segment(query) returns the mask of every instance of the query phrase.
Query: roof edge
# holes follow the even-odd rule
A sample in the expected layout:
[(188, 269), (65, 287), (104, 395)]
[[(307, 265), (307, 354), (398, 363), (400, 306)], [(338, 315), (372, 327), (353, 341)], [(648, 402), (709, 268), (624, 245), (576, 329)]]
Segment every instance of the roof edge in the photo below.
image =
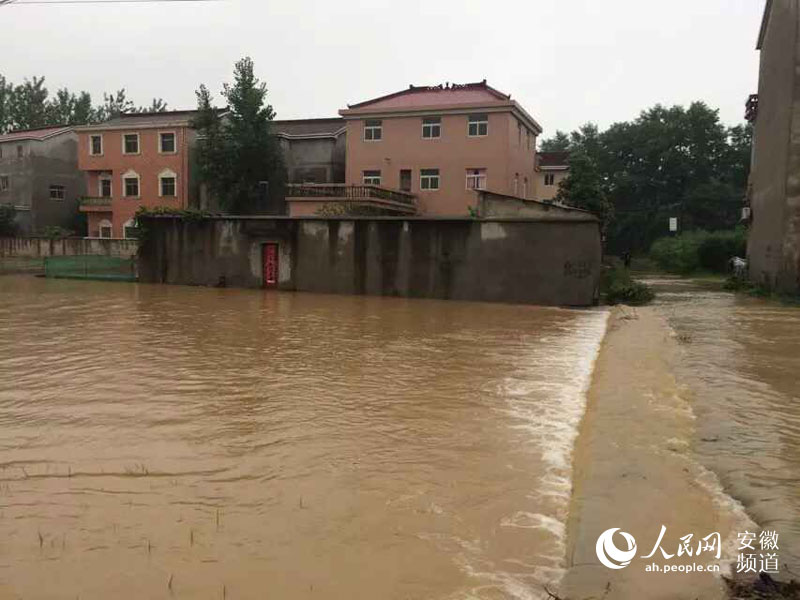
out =
[(765, 8), (759, 33), (756, 49), (761, 50), (763, 46), (764, 41), (769, 23), (773, 1), (774, 0), (766, 0)]

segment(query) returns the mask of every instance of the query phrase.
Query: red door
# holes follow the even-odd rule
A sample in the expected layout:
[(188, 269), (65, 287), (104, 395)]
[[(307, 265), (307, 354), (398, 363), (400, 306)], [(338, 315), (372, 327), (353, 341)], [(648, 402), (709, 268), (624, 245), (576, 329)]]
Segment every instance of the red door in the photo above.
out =
[(265, 243), (263, 246), (263, 282), (264, 286), (269, 288), (277, 286), (279, 276), (278, 243)]

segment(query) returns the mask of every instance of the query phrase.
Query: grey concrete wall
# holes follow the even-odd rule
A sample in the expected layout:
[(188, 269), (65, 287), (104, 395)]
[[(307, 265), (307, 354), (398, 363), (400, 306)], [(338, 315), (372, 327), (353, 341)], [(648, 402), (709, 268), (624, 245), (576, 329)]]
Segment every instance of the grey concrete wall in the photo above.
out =
[(753, 162), (750, 176), (752, 217), (748, 246), (751, 278), (756, 282), (794, 293), (800, 291), (800, 168), (800, 78), (796, 75), (800, 66), (800, 38), (797, 33), (800, 23), (800, 0), (774, 0), (761, 50), (758, 115), (755, 123)]
[(529, 200), (487, 191), (478, 191), (477, 214), (482, 217), (513, 217), (564, 220), (593, 220), (594, 218), (586, 211), (579, 209), (536, 200)]
[(37, 258), (53, 256), (94, 255), (128, 258), (135, 256), (138, 250), (138, 241), (129, 239), (69, 238), (54, 240), (46, 238), (0, 238), (0, 260), (7, 258)]
[(599, 281), (601, 252), (599, 226), (595, 219), (573, 220), (507, 219), (499, 220), (395, 218), (390, 217), (337, 219), (269, 217), (211, 218), (197, 221), (166, 217), (151, 217), (144, 222), (146, 231), (139, 254), (139, 281), (195, 285), (226, 285), (234, 287), (262, 287), (262, 247), (267, 242), (279, 243), (279, 289), (328, 293), (384, 295), (551, 305), (588, 306), (596, 300)]
[(344, 183), (344, 133), (336, 138), (303, 138), (295, 139), (279, 138), (287, 172), (287, 182), (292, 183)]
[[(17, 142), (5, 143), (0, 166), (0, 175), (9, 176), (10, 189), (0, 193), (0, 204), (11, 205), (28, 209), (19, 211), (17, 221), (23, 234), (42, 232), (47, 226), (59, 226), (69, 230), (73, 225), (78, 211), (78, 198), (86, 193), (85, 175), (77, 169), (77, 134), (70, 132), (41, 141), (28, 141), (20, 142), (24, 147), (24, 156), (19, 158), (16, 151)], [(65, 200), (50, 199), (50, 185), (63, 185), (65, 189)]]

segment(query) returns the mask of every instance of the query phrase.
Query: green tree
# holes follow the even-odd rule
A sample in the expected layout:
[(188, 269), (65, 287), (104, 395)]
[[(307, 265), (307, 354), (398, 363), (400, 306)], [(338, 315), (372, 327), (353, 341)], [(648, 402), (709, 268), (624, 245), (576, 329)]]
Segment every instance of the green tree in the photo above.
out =
[(44, 85), (44, 77), (38, 78), (34, 76), (31, 80), (26, 79), (23, 84), (14, 86), (9, 105), (9, 129), (15, 130), (22, 129), (30, 129), (42, 127), (49, 125), (47, 99), (49, 93)]
[(543, 152), (568, 151), (570, 148), (570, 136), (566, 133), (560, 130), (557, 130), (553, 137), (542, 140), (540, 144), (540, 151)]
[(11, 120), (11, 101), (14, 89), (13, 85), (9, 82), (0, 74), (0, 134), (7, 132), (11, 127), (10, 118)]
[(284, 179), (282, 157), (277, 141), (270, 133), (270, 121), (276, 116), (272, 106), (266, 103), (267, 87), (255, 76), (253, 60), (247, 57), (237, 62), (234, 69), (234, 84), (224, 84), (222, 94), (228, 104), (228, 111), (223, 120), (214, 109), (211, 96), (206, 87), (202, 85), (197, 92), (199, 116), (195, 122), (199, 135), (197, 162), (201, 180), (223, 210), (233, 213), (258, 212), (260, 204), (261, 192), (260, 184), (265, 181), (269, 182), (270, 194), (280, 194)]

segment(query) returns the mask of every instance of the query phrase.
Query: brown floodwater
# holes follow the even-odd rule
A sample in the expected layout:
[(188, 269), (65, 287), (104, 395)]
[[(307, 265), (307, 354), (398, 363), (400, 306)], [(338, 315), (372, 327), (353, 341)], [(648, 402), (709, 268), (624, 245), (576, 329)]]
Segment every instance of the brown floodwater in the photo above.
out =
[[(607, 312), (403, 299), (292, 294), (61, 280), (0, 276), (0, 598), (136, 599), (147, 598), (309, 598), (486, 599), (543, 597), (541, 585), (559, 580), (564, 567), (564, 529), (570, 489), (570, 457), (595, 357), (606, 327)], [(774, 477), (789, 458), (787, 425), (776, 427), (778, 416), (762, 415), (749, 426), (775, 427), (768, 468)]]
[(676, 334), (681, 347), (679, 379), (687, 386), (695, 419), (694, 451), (703, 465), (715, 473), (724, 491), (729, 510), (737, 510), (743, 507), (759, 527), (778, 532), (779, 560), (796, 578), (800, 572), (800, 307), (724, 292), (715, 286), (696, 281), (674, 280), (654, 280), (659, 306)]

